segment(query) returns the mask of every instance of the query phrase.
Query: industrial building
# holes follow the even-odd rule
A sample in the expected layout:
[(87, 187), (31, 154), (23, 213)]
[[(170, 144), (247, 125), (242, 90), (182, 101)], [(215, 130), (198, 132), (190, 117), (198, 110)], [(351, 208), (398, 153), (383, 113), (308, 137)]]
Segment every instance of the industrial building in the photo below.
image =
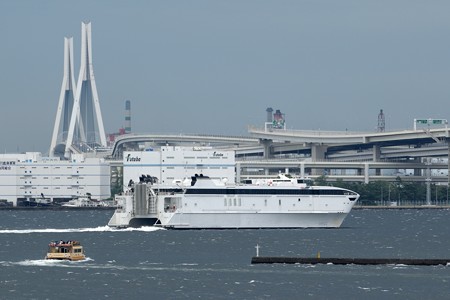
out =
[(21, 154), (0, 154), (0, 173), (1, 178), (0, 199), (6, 200), (14, 205), (12, 206), (24, 205), (28, 202), (33, 201), (42, 197), (49, 198), (54, 202), (64, 202), (77, 197), (84, 196), (89, 193), (95, 199), (105, 199), (110, 197), (110, 167), (108, 162), (100, 158), (86, 158), (82, 155), (73, 155), (71, 160), (62, 160), (56, 157), (43, 157), (39, 152), (29, 152)]
[(213, 179), (222, 180), (226, 178), (227, 182), (231, 183), (235, 183), (235, 155), (234, 151), (221, 151), (204, 147), (190, 147), (164, 146), (157, 150), (149, 149), (146, 151), (139, 151), (125, 152), (123, 158), (123, 183), (126, 184), (131, 180), (134, 182), (139, 182), (142, 176), (149, 176), (158, 178), (158, 183), (171, 184), (175, 181), (186, 179), (190, 179), (195, 174), (204, 174)]

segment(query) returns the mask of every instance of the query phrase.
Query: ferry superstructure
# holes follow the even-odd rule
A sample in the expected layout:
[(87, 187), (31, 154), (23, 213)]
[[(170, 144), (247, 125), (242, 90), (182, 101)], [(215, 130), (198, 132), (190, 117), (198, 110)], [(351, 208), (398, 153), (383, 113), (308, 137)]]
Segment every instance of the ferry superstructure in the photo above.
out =
[(279, 178), (271, 181), (257, 181), (252, 184), (240, 185), (213, 180), (206, 176), (199, 175), (193, 176), (189, 184), (180, 181), (171, 186), (155, 184), (153, 180), (138, 183), (129, 191), (124, 194), (116, 197), (118, 207), (108, 224), (112, 227), (133, 227), (145, 225), (153, 225), (165, 228), (184, 229), (214, 229), (237, 228), (336, 228), (340, 226), (360, 196), (352, 191), (336, 187), (322, 186), (311, 186), (304, 179), (288, 177), (280, 173)]

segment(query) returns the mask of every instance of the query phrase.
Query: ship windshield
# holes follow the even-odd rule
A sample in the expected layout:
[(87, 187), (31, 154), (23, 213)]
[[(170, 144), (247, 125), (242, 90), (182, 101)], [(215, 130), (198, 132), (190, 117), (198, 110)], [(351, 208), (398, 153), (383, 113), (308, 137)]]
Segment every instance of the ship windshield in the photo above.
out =
[(165, 197), (164, 200), (164, 211), (167, 212), (175, 212), (178, 207), (180, 207), (181, 203), (181, 197)]
[(312, 181), (311, 179), (307, 179), (301, 178), (302, 179), (297, 179), (297, 183), (300, 184), (305, 184), (307, 186), (312, 186)]

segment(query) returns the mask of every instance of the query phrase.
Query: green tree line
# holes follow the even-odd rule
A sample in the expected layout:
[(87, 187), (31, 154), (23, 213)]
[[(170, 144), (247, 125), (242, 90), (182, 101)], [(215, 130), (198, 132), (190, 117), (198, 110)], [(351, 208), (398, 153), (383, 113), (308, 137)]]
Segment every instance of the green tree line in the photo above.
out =
[[(368, 183), (354, 182), (344, 182), (341, 178), (334, 182), (328, 182), (326, 176), (320, 176), (313, 182), (317, 185), (330, 185), (347, 189), (354, 191), (360, 194), (359, 204), (364, 205), (383, 205), (389, 202), (396, 202), (400, 205), (422, 205), (426, 203), (426, 196), (427, 190), (426, 183), (422, 182), (414, 182), (404, 181), (398, 176), (395, 182), (377, 181), (373, 181)], [(447, 185), (437, 185), (432, 182), (430, 186), (431, 194), (431, 204), (449, 204), (449, 191)]]

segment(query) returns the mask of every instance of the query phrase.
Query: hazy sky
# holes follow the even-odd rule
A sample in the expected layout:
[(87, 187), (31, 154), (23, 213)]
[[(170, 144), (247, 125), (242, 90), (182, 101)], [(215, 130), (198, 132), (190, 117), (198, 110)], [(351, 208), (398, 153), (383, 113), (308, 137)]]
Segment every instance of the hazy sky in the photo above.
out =
[(114, 1), (65, 1), (57, 0), (29, 1), (1, 0), (0, 5), (0, 50), (1, 152), (48, 151), (50, 143), (63, 74), (64, 36), (74, 36), (75, 78), (79, 75), (81, 21), (92, 21), (93, 65), (106, 132), (117, 132), (124, 124), (124, 101), (129, 98), (132, 102), (132, 131), (138, 133), (203, 133), (233, 135), (247, 135), (247, 125), (264, 125), (267, 106), (285, 112), (288, 128), (303, 129), (375, 131), (380, 108), (385, 112), (387, 130), (412, 128), (414, 118), (450, 118), (448, 107), (450, 96), (450, 1), (378, 0), (365, 0), (223, 1)]

